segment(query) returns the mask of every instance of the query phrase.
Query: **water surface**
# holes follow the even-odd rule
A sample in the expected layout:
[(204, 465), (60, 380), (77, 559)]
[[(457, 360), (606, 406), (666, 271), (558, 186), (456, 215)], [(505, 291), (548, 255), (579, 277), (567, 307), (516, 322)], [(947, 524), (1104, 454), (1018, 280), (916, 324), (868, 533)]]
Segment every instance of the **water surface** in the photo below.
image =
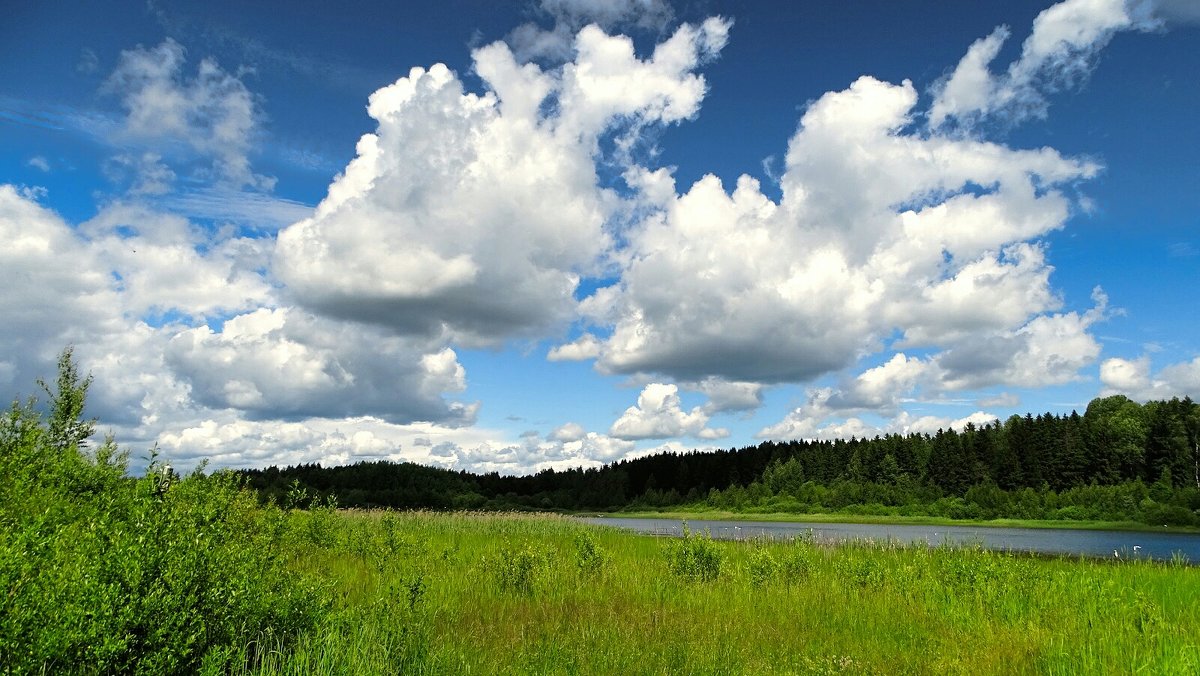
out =
[[(895, 541), (904, 544), (921, 543), (933, 546), (944, 544), (971, 546), (977, 544), (985, 549), (1059, 555), (1118, 558), (1148, 558), (1167, 561), (1180, 554), (1193, 564), (1200, 563), (1200, 534), (1091, 530), (1000, 527), (923, 525), (744, 521), (689, 519), (686, 523), (693, 532), (708, 530), (715, 539), (747, 539), (759, 537), (785, 539), (809, 535), (819, 542), (834, 542), (850, 540)], [(678, 519), (610, 517), (584, 517), (588, 523), (618, 527), (655, 535), (680, 535), (684, 522)]]

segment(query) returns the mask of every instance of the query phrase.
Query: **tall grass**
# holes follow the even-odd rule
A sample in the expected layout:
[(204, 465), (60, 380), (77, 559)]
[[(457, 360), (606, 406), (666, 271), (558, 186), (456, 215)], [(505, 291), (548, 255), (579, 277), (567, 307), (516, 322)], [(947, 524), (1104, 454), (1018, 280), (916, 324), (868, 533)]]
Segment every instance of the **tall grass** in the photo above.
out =
[(977, 550), (853, 543), (825, 547), (809, 540), (725, 542), (690, 533), (682, 539), (655, 539), (553, 516), (345, 512), (331, 502), (313, 503), (297, 485), (283, 506), (264, 506), (229, 473), (178, 475), (157, 461), (141, 479), (128, 478), (124, 458), (110, 442), (89, 448), (90, 425), (79, 419), (88, 381), (79, 381), (67, 351), (47, 418), (32, 405), (15, 404), (0, 420), (0, 674), (84, 673), (205, 674), (695, 674), (1200, 673), (1200, 569), (1172, 563), (1046, 559)]
[[(335, 534), (293, 560), (298, 569), (324, 574), (340, 599), (326, 623), (302, 636), (294, 650), (273, 652), (256, 673), (883, 673), (1197, 673), (1200, 669), (1200, 570), (1171, 564), (1038, 558), (978, 550), (853, 543), (825, 547), (808, 541), (724, 542), (693, 534), (684, 539), (659, 539), (580, 524), (564, 517), (481, 514), (342, 513), (326, 524)], [(312, 514), (295, 512), (291, 529), (303, 533)]]

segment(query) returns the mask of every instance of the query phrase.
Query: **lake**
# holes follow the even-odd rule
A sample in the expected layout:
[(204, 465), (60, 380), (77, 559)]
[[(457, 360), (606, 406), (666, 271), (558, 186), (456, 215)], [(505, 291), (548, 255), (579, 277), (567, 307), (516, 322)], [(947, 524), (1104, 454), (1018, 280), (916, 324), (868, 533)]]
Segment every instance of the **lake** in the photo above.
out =
[[(819, 542), (834, 542), (850, 540), (895, 541), (902, 543), (923, 543), (933, 546), (944, 544), (971, 546), (977, 544), (987, 549), (1058, 555), (1118, 558), (1146, 558), (1169, 561), (1174, 555), (1183, 555), (1191, 565), (1200, 563), (1200, 534), (1062, 529), (1043, 529), (1003, 527), (836, 523), (782, 522), (689, 519), (686, 523), (692, 532), (710, 531), (713, 538), (728, 539), (774, 538), (785, 539), (811, 534)], [(583, 517), (588, 523), (618, 527), (655, 535), (680, 535), (684, 522), (678, 519), (609, 517)]]

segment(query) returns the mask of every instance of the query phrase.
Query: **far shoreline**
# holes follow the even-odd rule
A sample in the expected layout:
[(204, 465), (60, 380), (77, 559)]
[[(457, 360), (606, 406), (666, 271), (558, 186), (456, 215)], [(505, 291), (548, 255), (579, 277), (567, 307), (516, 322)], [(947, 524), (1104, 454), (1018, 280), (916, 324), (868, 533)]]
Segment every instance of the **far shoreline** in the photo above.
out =
[(787, 523), (849, 523), (887, 525), (958, 526), (996, 528), (1023, 528), (1053, 530), (1085, 530), (1193, 534), (1200, 534), (1200, 528), (1187, 526), (1157, 526), (1131, 521), (1064, 520), (1006, 519), (982, 520), (924, 516), (866, 515), (827, 513), (804, 514), (790, 513), (749, 513), (715, 510), (709, 511), (622, 511), (613, 512), (589, 511), (569, 512), (573, 517), (666, 519), (684, 521), (695, 520), (724, 521), (753, 521)]

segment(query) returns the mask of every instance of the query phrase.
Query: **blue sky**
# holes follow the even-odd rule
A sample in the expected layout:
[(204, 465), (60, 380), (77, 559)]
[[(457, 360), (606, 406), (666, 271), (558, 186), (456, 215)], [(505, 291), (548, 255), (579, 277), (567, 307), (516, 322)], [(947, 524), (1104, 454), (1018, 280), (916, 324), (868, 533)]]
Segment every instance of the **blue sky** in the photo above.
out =
[(1140, 400), (1200, 394), (1200, 361), (1193, 299), (1200, 253), (1200, 83), (1200, 9), (1190, 0), (794, 3), (543, 0), (529, 3), (347, 3), (33, 3), (13, 10), (0, 29), (0, 262), (7, 283), (0, 292), (0, 391), (26, 396), (68, 343), (95, 377), (90, 410), (137, 457), (154, 444), (177, 465), (254, 466), (386, 458), (505, 473), (602, 463), (646, 452), (742, 446), (773, 439), (926, 431), (1019, 413), (1081, 409), (1094, 397), (1118, 392)]

